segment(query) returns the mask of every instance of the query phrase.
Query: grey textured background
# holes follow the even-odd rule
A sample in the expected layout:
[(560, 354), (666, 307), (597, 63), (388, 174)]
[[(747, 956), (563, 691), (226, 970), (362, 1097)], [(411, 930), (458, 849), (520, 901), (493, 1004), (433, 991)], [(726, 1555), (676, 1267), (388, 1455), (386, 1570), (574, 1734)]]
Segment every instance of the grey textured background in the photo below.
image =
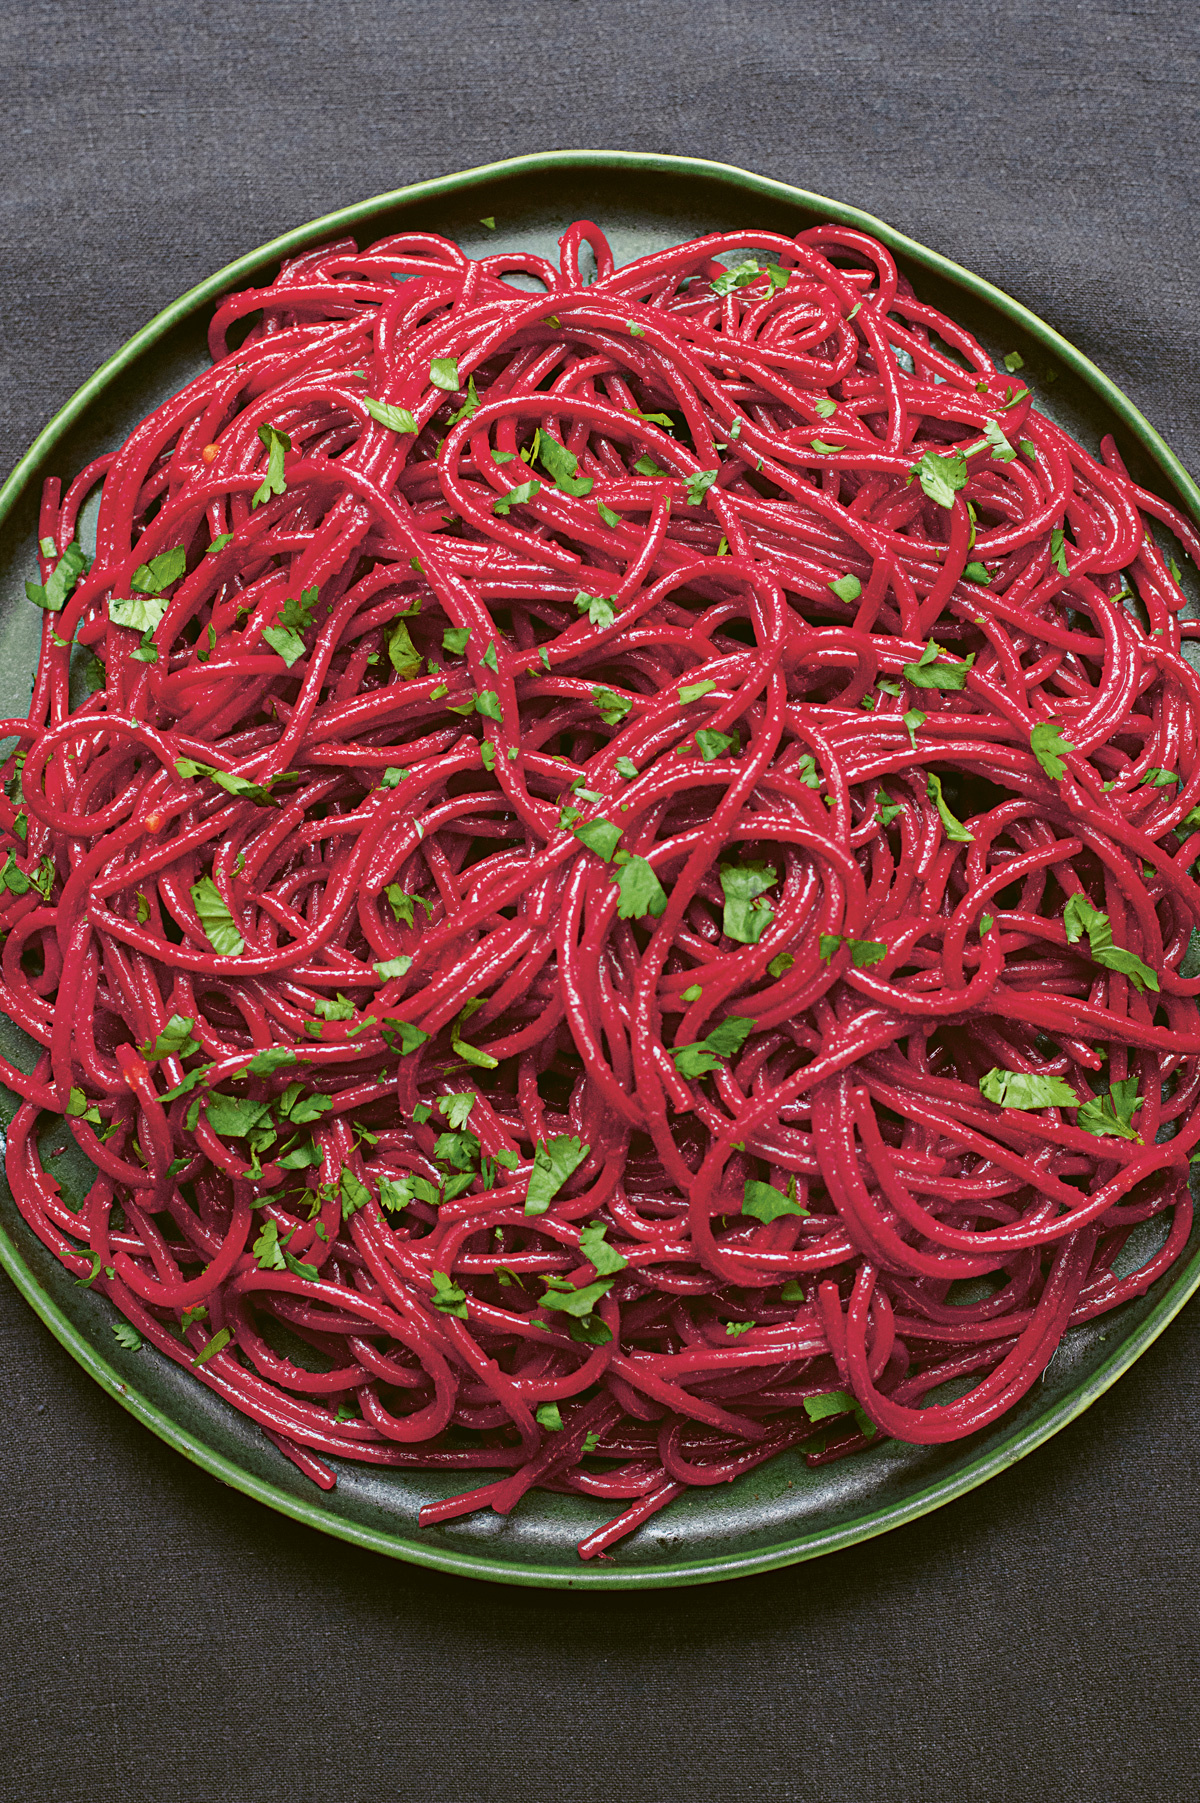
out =
[[(495, 1589), (390, 1565), (283, 1522), (190, 1469), (96, 1391), (0, 1281), (0, 1505), (7, 1625), (0, 1661), (0, 1795), (59, 1803), (268, 1803), (433, 1802), (683, 1803), (699, 1795), (796, 1803), (992, 1803), (994, 1799), (1190, 1798), (1196, 1793), (1200, 1311), (1194, 1304), (1111, 1395), (1032, 1459), (946, 1511), (858, 1550), (773, 1576), (689, 1593), (578, 1597)], [(0, 0), (3, 183), (0, 187), (0, 471), (97, 364), (167, 301), (234, 255), (307, 218), (395, 185), (531, 149), (582, 146), (659, 150), (720, 158), (859, 204), (996, 281), (1068, 334), (1130, 393), (1193, 470), (1200, 468), (1197, 337), (1198, 13), (1173, 4), (884, 0), (441, 0), (176, 4)]]

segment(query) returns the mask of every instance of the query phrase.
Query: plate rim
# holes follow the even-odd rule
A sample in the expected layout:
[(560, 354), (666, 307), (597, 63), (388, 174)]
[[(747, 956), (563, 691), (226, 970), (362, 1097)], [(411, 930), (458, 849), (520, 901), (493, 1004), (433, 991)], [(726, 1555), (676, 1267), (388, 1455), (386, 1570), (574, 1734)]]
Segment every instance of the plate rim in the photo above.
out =
[[(1167, 1288), (1134, 1330), (1043, 1416), (912, 1495), (752, 1551), (636, 1566), (539, 1565), (426, 1543), (324, 1512), (317, 1500), (296, 1496), (238, 1464), (152, 1402), (96, 1349), (45, 1290), (6, 1227), (0, 1223), (0, 1265), (49, 1331), (99, 1387), (174, 1450), (230, 1487), (306, 1526), (371, 1551), (453, 1575), (538, 1588), (625, 1590), (690, 1586), (753, 1575), (843, 1549), (920, 1517), (958, 1498), (1020, 1460), (1075, 1420), (1142, 1355), (1200, 1286), (1200, 1247), (1172, 1274)], [(102, 363), (51, 417), (0, 487), (0, 529), (36, 468), (122, 370), (189, 316), (268, 264), (343, 228), (360, 224), (390, 206), (455, 195), (491, 180), (561, 170), (598, 169), (697, 177), (816, 211), (868, 233), (1005, 315), (1097, 392), (1173, 484), (1192, 517), (1200, 524), (1200, 488), (1152, 424), (1106, 374), (1052, 326), (994, 284), (860, 208), (736, 166), (700, 158), (616, 150), (565, 149), (524, 154), (386, 191), (301, 224), (246, 252), (187, 290), (153, 317)]]

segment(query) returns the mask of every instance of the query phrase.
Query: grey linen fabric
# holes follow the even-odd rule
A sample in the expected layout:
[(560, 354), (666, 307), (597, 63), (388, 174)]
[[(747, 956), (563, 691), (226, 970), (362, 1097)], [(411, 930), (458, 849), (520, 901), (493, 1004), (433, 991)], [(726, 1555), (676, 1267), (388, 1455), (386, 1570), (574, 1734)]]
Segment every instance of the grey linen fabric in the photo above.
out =
[[(486, 1587), (394, 1565), (295, 1527), (193, 1470), (102, 1396), (1, 1280), (3, 1556), (7, 1626), (0, 1662), (0, 1794), (55, 1803), (253, 1803), (282, 1796), (294, 1803), (514, 1803), (560, 1796), (586, 1803), (681, 1803), (699, 1796), (794, 1803), (993, 1803), (993, 1799), (1185, 1798), (1196, 1792), (1200, 1309), (1193, 1304), (1119, 1386), (1044, 1450), (939, 1514), (851, 1552), (761, 1579), (689, 1592), (589, 1597)], [(162, 305), (231, 257), (308, 218), (402, 183), (534, 149), (586, 146), (670, 151), (725, 160), (858, 204), (989, 277), (1064, 331), (1129, 393), (1192, 469), (1200, 468), (1200, 359), (1197, 355), (1197, 11), (1156, 0), (942, 0), (520, 0), (342, 0), (342, 4), (0, 0), (4, 183), (0, 184), (0, 468), (5, 472), (65, 396)]]

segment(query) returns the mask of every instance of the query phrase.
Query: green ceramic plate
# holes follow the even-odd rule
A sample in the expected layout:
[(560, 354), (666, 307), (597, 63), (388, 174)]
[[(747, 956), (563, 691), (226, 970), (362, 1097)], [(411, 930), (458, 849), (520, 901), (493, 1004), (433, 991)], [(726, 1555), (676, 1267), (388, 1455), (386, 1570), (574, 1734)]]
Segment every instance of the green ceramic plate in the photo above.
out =
[[(586, 1499), (537, 1494), (509, 1520), (487, 1514), (423, 1533), (416, 1526), (421, 1503), (465, 1488), (462, 1479), (341, 1466), (337, 1490), (322, 1495), (249, 1423), (153, 1350), (124, 1353), (111, 1336), (112, 1305), (78, 1286), (25, 1228), (6, 1189), (0, 1197), (0, 1260), (31, 1306), (96, 1382), (173, 1447), (223, 1481), (320, 1530), (400, 1558), (494, 1581), (579, 1588), (687, 1585), (748, 1574), (848, 1546), (950, 1501), (1028, 1453), (1078, 1415), (1144, 1351), (1200, 1284), (1200, 1231), (1182, 1259), (1148, 1296), (1072, 1334), (1034, 1390), (997, 1426), (955, 1446), (923, 1450), (891, 1442), (867, 1455), (815, 1471), (788, 1454), (732, 1484), (687, 1495), (621, 1546), (604, 1566), (579, 1562), (575, 1542), (612, 1512)], [(245, 256), (185, 295), (137, 334), (57, 414), (0, 491), (0, 715), (25, 713), (41, 615), (24, 598), (23, 579), (35, 569), (36, 502), (45, 475), (70, 476), (96, 454), (116, 446), (150, 409), (206, 366), (204, 333), (214, 303), (225, 291), (269, 280), (280, 257), (343, 234), (364, 243), (399, 229), (437, 229), (476, 253), (521, 246), (553, 257), (562, 225), (583, 215), (608, 232), (619, 262), (711, 229), (767, 228), (790, 233), (829, 218), (864, 228), (889, 244), (920, 294), (968, 326), (996, 356), (1019, 349), (1042, 408), (1092, 450), (1112, 430), (1138, 479), (1200, 519), (1200, 493), (1155, 431), (1108, 379), (1053, 330), (990, 284), (851, 207), (725, 166), (687, 159), (612, 152), (557, 152), (521, 158), (410, 187), (315, 221)], [(54, 1164), (67, 1192), (83, 1196), (89, 1167), (72, 1152)], [(8, 1026), (0, 1049), (29, 1069), (32, 1047)], [(1154, 1242), (1152, 1231), (1125, 1257), (1140, 1264)]]

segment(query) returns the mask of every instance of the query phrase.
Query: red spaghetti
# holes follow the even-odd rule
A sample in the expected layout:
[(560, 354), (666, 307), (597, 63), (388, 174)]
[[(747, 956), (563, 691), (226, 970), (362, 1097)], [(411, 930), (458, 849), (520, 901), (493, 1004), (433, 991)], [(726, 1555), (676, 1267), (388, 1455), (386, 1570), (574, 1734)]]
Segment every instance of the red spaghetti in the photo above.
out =
[[(721, 1483), (792, 1446), (817, 1463), (897, 1438), (943, 1443), (991, 1423), (1036, 1381), (1068, 1328), (1147, 1290), (1189, 1237), (1188, 1159), (1200, 1135), (1200, 980), (1178, 973), (1200, 910), (1200, 682), (1181, 652), (1183, 591), (1148, 522), (1163, 520), (1195, 559), (1195, 530), (1127, 475), (1110, 440), (1099, 463), (1034, 408), (1026, 382), (914, 294), (881, 244), (849, 229), (702, 238), (617, 269), (601, 232), (582, 222), (563, 234), (561, 270), (530, 254), (470, 258), (433, 234), (327, 246), (286, 263), (271, 286), (228, 297), (212, 322), (212, 366), (61, 492), (47, 483), (41, 520), (43, 647), (28, 719), (5, 721), (2, 1008), (43, 1050), (33, 1073), (0, 1071), (22, 1098), (6, 1154), (16, 1204), (47, 1247), (117, 1308), (123, 1345), (148, 1341), (256, 1422), (320, 1486), (336, 1482), (329, 1457), (486, 1476), (483, 1486), (422, 1511), (426, 1526), (484, 1506), (505, 1514), (533, 1487), (582, 1493), (616, 1516), (579, 1546), (593, 1558), (690, 1486)], [(41, 1167), (34, 1129), (63, 1115), (98, 1175), (78, 1206)], [(1159, 1216), (1158, 1248), (1126, 1276), (1114, 1264), (1133, 1228)], [(94, 561), (76, 543), (80, 505), (101, 484)], [(90, 694), (71, 706), (72, 644), (89, 660)]]

